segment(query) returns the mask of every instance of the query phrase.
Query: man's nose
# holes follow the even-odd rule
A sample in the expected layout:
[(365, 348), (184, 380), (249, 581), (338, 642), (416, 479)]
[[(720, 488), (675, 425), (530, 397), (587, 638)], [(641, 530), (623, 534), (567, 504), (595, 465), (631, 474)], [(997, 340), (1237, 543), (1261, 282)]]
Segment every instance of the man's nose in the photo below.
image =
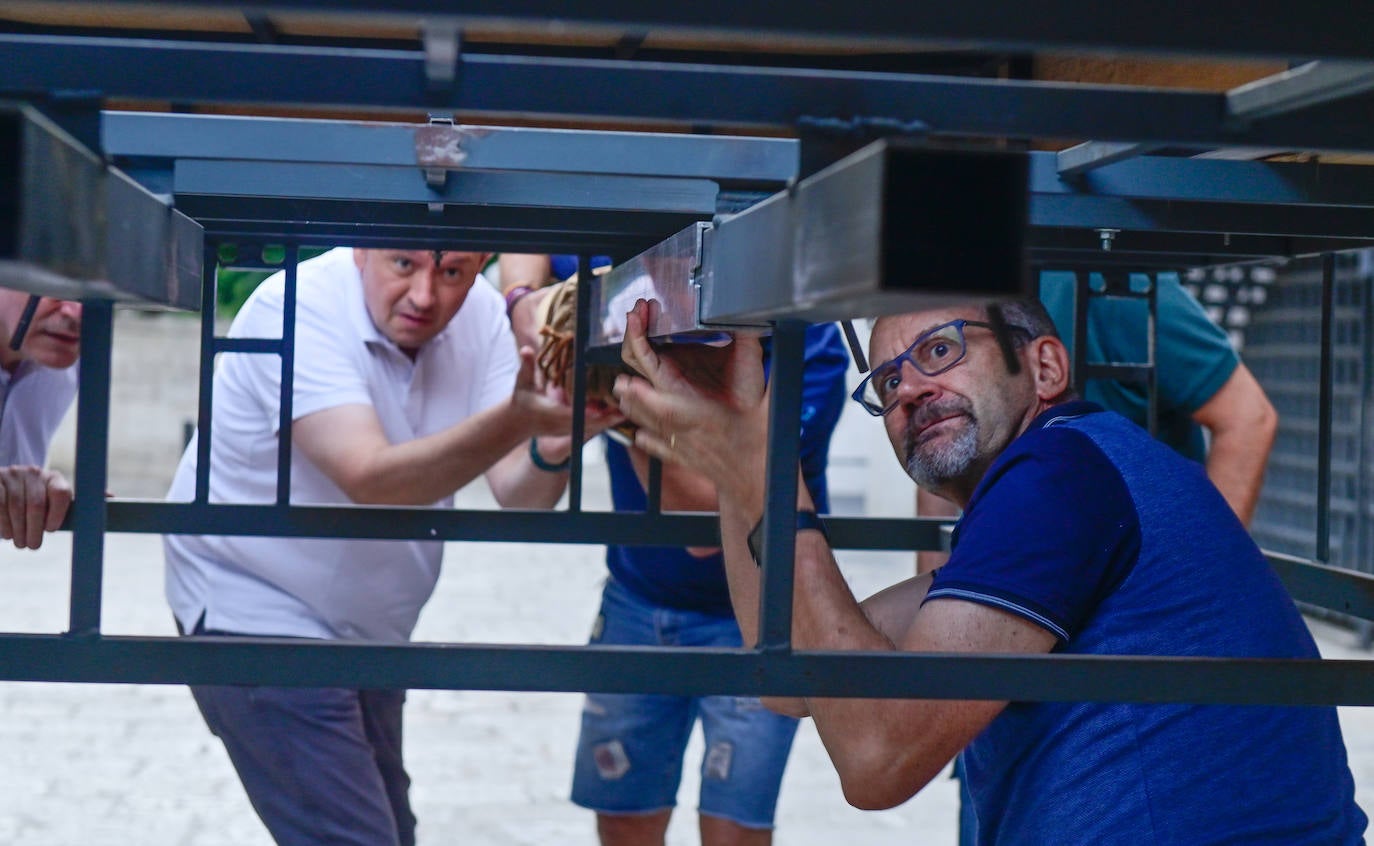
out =
[(900, 371), (900, 379), (896, 393), (896, 397), (898, 404), (914, 403), (929, 400), (939, 394), (939, 386), (934, 377), (928, 376), (921, 372), (909, 361), (903, 361)]
[(435, 283), (432, 275), (436, 271), (418, 273), (413, 276), (408, 295), (412, 305), (419, 309), (426, 309), (434, 305), (435, 293)]
[(82, 314), (82, 303), (75, 301), (62, 300), (59, 305), (58, 313), (74, 321), (80, 322)]

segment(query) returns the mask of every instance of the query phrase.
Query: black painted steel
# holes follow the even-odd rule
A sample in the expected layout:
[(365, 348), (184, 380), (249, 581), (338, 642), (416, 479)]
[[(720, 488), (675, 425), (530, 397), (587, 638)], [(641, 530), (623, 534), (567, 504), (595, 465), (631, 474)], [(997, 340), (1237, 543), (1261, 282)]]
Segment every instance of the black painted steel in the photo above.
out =
[(110, 367), (113, 333), (113, 307), (108, 301), (95, 300), (83, 304), (81, 343), (83, 359), (79, 376), (79, 400), (77, 410), (77, 453), (75, 473), (75, 499), (68, 520), (73, 533), (70, 599), (69, 633), (79, 635), (99, 633), (100, 627), (105, 535), (107, 528), (106, 503), (110, 397)]
[[(443, 106), (468, 113), (596, 119), (621, 118), (724, 128), (772, 126), (791, 130), (804, 118), (856, 114), (899, 123), (920, 120), (938, 134), (990, 137), (1073, 137), (1126, 141), (1158, 141), (1206, 147), (1243, 146), (1309, 150), (1374, 151), (1374, 127), (1337, 116), (1300, 114), (1247, 125), (1229, 120), (1223, 93), (909, 74), (464, 54), (454, 87), (440, 103), (426, 84), (422, 51), (252, 45), (5, 34), (0, 37), (1, 95), (56, 88), (98, 92), (108, 97), (206, 103), (310, 104), (360, 109), (432, 110)], [(227, 64), (240, 72), (221, 73)]]
[(292, 437), (294, 386), (295, 339), (296, 335), (298, 246), (292, 242), (286, 246), (284, 274), (284, 294), (280, 354), (280, 385), (279, 404), (276, 502), (281, 506), (290, 502), (293, 442)]
[(119, 637), (71, 639), (57, 635), (0, 635), (0, 678), (8, 680), (164, 684), (264, 684), (280, 686), (350, 686), (476, 690), (637, 692), (645, 689), (667, 694), (810, 695), (1038, 701), (1182, 702), (1240, 704), (1329, 704), (1374, 705), (1374, 661), (1055, 655), (1026, 656), (860, 652), (792, 653), (740, 650), (583, 646), (423, 644), (379, 645), (309, 640)]
[(769, 433), (764, 506), (762, 513), (763, 536), (760, 584), (759, 648), (766, 652), (790, 651), (791, 646), (800, 432), (806, 323), (784, 319), (773, 327), (769, 381)]
[(1331, 561), (1331, 490), (1332, 468), (1332, 410), (1334, 375), (1334, 315), (1335, 255), (1327, 254), (1322, 257), (1320, 362), (1319, 379), (1317, 465), (1317, 480), (1316, 501), (1317, 505), (1316, 556), (1320, 562)]
[(782, 9), (768, 4), (744, 5), (715, 0), (679, 6), (610, 0), (568, 6), (552, 0), (529, 0), (516, 4), (494, 0), (255, 0), (230, 4), (220, 0), (114, 0), (115, 4), (217, 8), (229, 6), (252, 13), (294, 10), (338, 17), (365, 15), (380, 19), (531, 27), (540, 31), (556, 20), (560, 29), (619, 28), (634, 32), (683, 30), (708, 36), (743, 35), (755, 40), (774, 35), (817, 40), (821, 44), (932, 44), (1020, 50), (1035, 47), (1092, 48), (1172, 54), (1183, 53), (1280, 58), (1374, 58), (1374, 48), (1359, 35), (1374, 23), (1365, 7), (1336, 0), (1315, 0), (1298, 7), (1273, 0), (1245, 3), (1243, 20), (1233, 4), (1219, 3), (1175, 9), (1140, 0), (1117, 3), (1107, 15), (1092, 0), (1062, 0), (1009, 4), (1003, 0), (976, 0), (955, 5), (893, 4), (878, 0), (846, 4), (809, 4)]
[(589, 331), (592, 271), (591, 256), (581, 253), (578, 257), (578, 281), (573, 353), (573, 391), (571, 400), (574, 413), (572, 432), (571, 472), (568, 495), (568, 509), (572, 512), (582, 511), (583, 479), (584, 466), (582, 452), (579, 446), (583, 443), (586, 430), (585, 414), (588, 376), (586, 366), (586, 350)]
[(204, 253), (201, 303), (200, 354), (196, 452), (197, 458), (195, 492), (194, 502), (201, 505), (208, 503), (211, 465), (211, 442), (213, 427), (213, 382), (215, 354), (217, 347), (216, 328), (218, 265), (217, 244), (210, 242)]

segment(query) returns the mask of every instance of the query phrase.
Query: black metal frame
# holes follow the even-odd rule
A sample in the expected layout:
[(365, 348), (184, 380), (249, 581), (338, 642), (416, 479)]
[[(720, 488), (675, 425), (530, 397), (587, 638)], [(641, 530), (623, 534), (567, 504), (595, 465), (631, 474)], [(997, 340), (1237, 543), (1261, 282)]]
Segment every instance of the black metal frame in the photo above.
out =
[[(246, 103), (573, 119), (663, 122), (723, 134), (826, 124), (857, 136), (919, 130), (948, 139), (1083, 137), (1129, 145), (1031, 156), (1031, 256), (1033, 264), (1147, 268), (1211, 264), (1359, 247), (1374, 242), (1374, 181), (1363, 167), (1205, 160), (1138, 155), (1160, 145), (1374, 151), (1374, 126), (1358, 119), (1366, 76), (1360, 67), (1275, 81), (1263, 96), (801, 67), (755, 67), (461, 52), (451, 25), (452, 55), (432, 49), (272, 45), (29, 33), (0, 36), (0, 96), (28, 99), (205, 227), (200, 425), (209, 432), (213, 353), (230, 350), (283, 356), (283, 420), (290, 420), (291, 320), (279, 341), (230, 341), (213, 336), (215, 249), (219, 241), (286, 244), (444, 244), (630, 256), (683, 227), (784, 191), (805, 157), (795, 141), (712, 136), (580, 134), (572, 161), (554, 168), (543, 155), (559, 141), (538, 131), (488, 136), (457, 162), (318, 143), (368, 128), (252, 119), (105, 114), (101, 140), (90, 128), (109, 98), (194, 104)], [(800, 401), (800, 322), (777, 314), (769, 507), (765, 516), (762, 646), (741, 651), (320, 643), (109, 637), (99, 634), (103, 546), (106, 532), (235, 533), (590, 543), (711, 543), (716, 529), (710, 515), (660, 514), (655, 491), (646, 514), (602, 514), (581, 509), (581, 464), (574, 461), (572, 505), (564, 512), (451, 512), (297, 507), (287, 504), (289, 459), (283, 457), (279, 502), (265, 507), (207, 503), (208, 439), (202, 439), (195, 503), (105, 501), (112, 306), (91, 298), (83, 326), (70, 631), (65, 635), (0, 635), (0, 679), (95, 682), (332, 684), (518, 690), (628, 690), (1019, 699), (1374, 704), (1374, 663), (1177, 658), (998, 657), (797, 653), (790, 646), (791, 531), (797, 445), (793, 421)], [(369, 12), (417, 24), (421, 15), (454, 25), (496, 18), (531, 26), (553, 17), (582, 24), (781, 34), (863, 46), (950, 38), (987, 50), (1100, 45), (1130, 50), (1371, 59), (1365, 11), (1344, 3), (1252, 5), (1239, 35), (1223, 3), (1175, 10), (1134, 1), (1108, 15), (1086, 2), (1044, 2), (1009, 13), (1002, 3), (920, 4), (864, 3), (864, 14), (814, 4), (776, 16), (764, 7), (559, 5), (334, 1), (234, 5), (348, 14)], [(1374, 578), (1271, 555), (1294, 597), (1374, 620)], [(831, 518), (826, 521), (837, 549), (936, 549), (941, 521)], [(765, 151), (760, 158), (703, 166), (706, 150)], [(197, 135), (232, 119), (244, 133), (213, 146)], [(601, 150), (618, 141), (633, 145), (616, 167)], [(420, 138), (419, 127), (374, 128), (379, 136)], [(1101, 251), (1102, 228), (1122, 230), (1110, 253)], [(247, 139), (271, 136), (282, 147), (269, 152)]]

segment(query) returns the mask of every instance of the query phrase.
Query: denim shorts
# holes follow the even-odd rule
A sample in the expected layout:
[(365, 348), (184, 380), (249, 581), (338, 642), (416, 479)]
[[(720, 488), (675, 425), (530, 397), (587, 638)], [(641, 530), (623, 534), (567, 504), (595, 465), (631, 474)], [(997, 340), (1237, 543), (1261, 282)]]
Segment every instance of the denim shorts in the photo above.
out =
[[(604, 814), (644, 814), (675, 807), (685, 748), (696, 720), (701, 719), (705, 743), (701, 772), (700, 812), (751, 828), (771, 828), (781, 781), (798, 722), (765, 709), (756, 697), (719, 696), (689, 697), (648, 694), (590, 694), (586, 697), (574, 771), (572, 802)], [(607, 582), (591, 642), (595, 644), (738, 648), (742, 642), (737, 624), (730, 618), (660, 607), (643, 600), (612, 579)]]

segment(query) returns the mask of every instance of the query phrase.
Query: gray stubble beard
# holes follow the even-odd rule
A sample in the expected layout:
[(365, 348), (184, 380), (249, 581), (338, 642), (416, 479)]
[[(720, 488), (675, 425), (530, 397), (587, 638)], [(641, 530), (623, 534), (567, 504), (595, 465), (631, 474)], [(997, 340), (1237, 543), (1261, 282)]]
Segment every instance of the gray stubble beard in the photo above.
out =
[(960, 477), (968, 472), (977, 456), (977, 444), (978, 424), (976, 418), (966, 417), (967, 424), (959, 430), (947, 447), (933, 451), (926, 451), (912, 439), (908, 437), (906, 468), (908, 475), (920, 486), (931, 490), (942, 487), (951, 480)]

